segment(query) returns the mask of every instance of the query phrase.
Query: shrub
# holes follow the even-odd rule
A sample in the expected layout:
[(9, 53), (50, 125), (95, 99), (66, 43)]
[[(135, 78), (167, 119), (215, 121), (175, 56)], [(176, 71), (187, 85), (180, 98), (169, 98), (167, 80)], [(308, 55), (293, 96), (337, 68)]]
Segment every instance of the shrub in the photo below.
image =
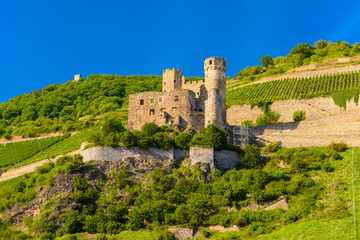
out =
[(50, 172), (53, 167), (54, 167), (54, 163), (53, 162), (50, 162), (46, 163), (42, 165), (37, 167), (36, 170), (37, 174), (42, 174)]
[(56, 167), (56, 172), (61, 173), (67, 173), (76, 172), (80, 170), (84, 166), (84, 162), (82, 160), (83, 157), (81, 155), (77, 154), (78, 155), (70, 156), (66, 156), (62, 157), (57, 160), (55, 165), (57, 168)]
[(307, 119), (306, 118), (306, 112), (304, 111), (295, 111), (293, 114), (293, 121), (297, 122), (300, 121)]
[(175, 137), (175, 143), (176, 147), (180, 148), (181, 149), (189, 149), (191, 140), (192, 140), (192, 135), (190, 133), (182, 132)]
[(201, 229), (200, 232), (205, 238), (209, 238), (211, 235), (211, 233), (205, 229)]
[(112, 133), (119, 133), (124, 131), (125, 129), (123, 125), (121, 120), (117, 117), (109, 117), (104, 123), (102, 127), (102, 130), (106, 135)]
[(150, 135), (150, 136), (155, 134), (159, 129), (158, 125), (156, 123), (152, 122), (150, 123), (145, 123), (142, 127), (141, 129), (145, 134)]
[(133, 132), (127, 130), (123, 132), (121, 136), (121, 141), (123, 146), (127, 148), (132, 147), (130, 146), (135, 146), (137, 143), (137, 139)]
[(173, 140), (169, 137), (167, 133), (163, 132), (158, 132), (154, 134), (153, 139), (154, 140), (153, 144), (155, 144), (152, 146), (159, 148), (167, 150), (173, 147)]
[(334, 171), (334, 167), (332, 166), (330, 162), (327, 161), (323, 163), (321, 167), (323, 171), (324, 170), (326, 172), (330, 172)]
[(244, 152), (245, 150), (245, 154), (242, 160), (241, 160), (244, 164), (246, 166), (249, 168), (259, 169), (262, 168), (263, 162), (260, 156), (260, 150), (258, 146), (254, 144), (253, 145), (249, 145), (245, 147)]
[(335, 150), (337, 152), (344, 152), (346, 150), (347, 146), (348, 145), (344, 142), (340, 142), (336, 143), (337, 142), (332, 142), (327, 148), (328, 151)]
[(168, 230), (164, 230), (162, 231), (157, 233), (156, 236), (156, 240), (176, 240), (175, 235), (171, 232)]
[(254, 125), (253, 121), (249, 120), (247, 120), (242, 122), (241, 121), (241, 126), (250, 126), (248, 127), (254, 126)]
[(265, 147), (263, 149), (264, 152), (272, 153), (278, 151), (281, 147), (279, 143), (280, 142), (273, 142), (269, 144)]
[(270, 124), (270, 120), (265, 114), (261, 114), (263, 115), (258, 116), (256, 120), (256, 125), (259, 126), (268, 125)]
[(330, 156), (335, 160), (341, 160), (342, 158), (342, 157), (339, 153), (334, 150), (330, 150), (329, 153)]
[(203, 134), (202, 144), (203, 146), (213, 148), (216, 150), (220, 150), (225, 148), (227, 144), (227, 140), (225, 132), (219, 129), (216, 125), (212, 124), (209, 124), (208, 126), (202, 129), (202, 136)]

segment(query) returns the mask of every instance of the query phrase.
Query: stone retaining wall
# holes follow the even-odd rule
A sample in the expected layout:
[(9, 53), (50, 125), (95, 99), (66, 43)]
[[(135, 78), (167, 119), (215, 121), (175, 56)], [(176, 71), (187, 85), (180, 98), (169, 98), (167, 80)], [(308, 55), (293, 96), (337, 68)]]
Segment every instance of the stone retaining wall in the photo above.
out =
[(215, 151), (211, 148), (190, 147), (190, 164), (193, 165), (199, 163), (207, 163), (211, 165), (209, 166), (216, 167), (223, 170), (232, 168), (241, 160), (242, 156), (242, 154), (237, 152), (227, 150)]
[(151, 148), (144, 150), (137, 147), (132, 147), (128, 149), (124, 148), (98, 147), (88, 149), (84, 150), (80, 153), (83, 157), (83, 161), (85, 162), (93, 160), (97, 160), (118, 161), (130, 157), (141, 157), (146, 160), (150, 160), (155, 159), (161, 161), (165, 161), (171, 159), (181, 160), (186, 157), (189, 157), (189, 152), (185, 150), (172, 149), (168, 150), (159, 149), (155, 148)]
[[(317, 119), (327, 117), (331, 115), (341, 113), (346, 111), (344, 109), (336, 105), (331, 97), (327, 98), (320, 97), (304, 100), (291, 100), (277, 101), (272, 104), (270, 108), (273, 111), (280, 113), (281, 115), (278, 121), (283, 122), (293, 122), (292, 116), (295, 111), (306, 111), (306, 119)], [(257, 107), (251, 109), (250, 105), (238, 105), (236, 106), (231, 106), (227, 111), (227, 122), (231, 125), (236, 126), (240, 126), (242, 122), (246, 120), (250, 120), (255, 121), (257, 117), (263, 114), (262, 110)], [(347, 102), (347, 111), (351, 110), (358, 109), (360, 110), (360, 106), (356, 105), (352, 99), (350, 102)]]
[(147, 160), (151, 160), (155, 159), (159, 161), (165, 161), (171, 159), (182, 160), (187, 157), (190, 157), (190, 164), (193, 165), (197, 163), (209, 163), (212, 167), (216, 167), (220, 169), (229, 169), (234, 167), (242, 158), (242, 154), (237, 152), (226, 150), (218, 151), (214, 151), (214, 149), (208, 148), (202, 148), (194, 147), (190, 148), (190, 151), (186, 150), (173, 149), (167, 150), (160, 149), (154, 148), (150, 148), (146, 150), (139, 149), (138, 147), (132, 147), (128, 149), (124, 148), (98, 147), (94, 147), (89, 149), (83, 150), (79, 153), (83, 156), (83, 161), (86, 162), (93, 160), (119, 161), (125, 158), (131, 157), (140, 158)]

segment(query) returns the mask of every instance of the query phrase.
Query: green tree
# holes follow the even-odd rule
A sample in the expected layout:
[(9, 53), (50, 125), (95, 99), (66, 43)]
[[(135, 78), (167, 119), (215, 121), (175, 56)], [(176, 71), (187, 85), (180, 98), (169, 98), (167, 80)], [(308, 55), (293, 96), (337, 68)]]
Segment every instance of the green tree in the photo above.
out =
[(150, 136), (154, 135), (159, 129), (158, 125), (156, 123), (152, 122), (150, 123), (146, 123), (142, 126), (141, 131)]
[(227, 140), (226, 133), (218, 128), (217, 126), (213, 124), (209, 124), (209, 125), (201, 130), (203, 137), (202, 141), (202, 145), (206, 147), (213, 148), (216, 150), (220, 150), (225, 148), (227, 145)]
[(114, 133), (120, 133), (124, 131), (125, 129), (121, 120), (117, 117), (108, 117), (110, 118), (106, 119), (102, 127), (103, 133), (107, 135), (107, 134)]
[(247, 167), (253, 169), (261, 169), (263, 165), (263, 162), (260, 155), (260, 148), (254, 144), (253, 145), (249, 145), (245, 147), (244, 152), (245, 150), (245, 154), (242, 160), (240, 161)]
[(192, 140), (192, 135), (190, 133), (182, 132), (175, 137), (175, 143), (176, 147), (180, 148), (181, 149), (189, 149), (191, 140)]
[(290, 51), (290, 55), (299, 54), (301, 54), (305, 57), (303, 58), (308, 58), (315, 53), (314, 52), (314, 47), (309, 45), (308, 43), (301, 43), (297, 45)]
[(268, 68), (269, 65), (274, 65), (274, 62), (272, 57), (268, 54), (264, 56), (262, 56), (260, 63), (261, 64), (266, 68)]

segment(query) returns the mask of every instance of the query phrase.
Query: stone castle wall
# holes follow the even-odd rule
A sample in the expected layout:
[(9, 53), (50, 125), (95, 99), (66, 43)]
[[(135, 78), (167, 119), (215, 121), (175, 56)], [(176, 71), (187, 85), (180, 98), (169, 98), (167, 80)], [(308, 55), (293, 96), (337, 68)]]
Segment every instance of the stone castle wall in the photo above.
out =
[(229, 169), (230, 169), (236, 166), (236, 164), (240, 162), (240, 161), (243, 156), (243, 154), (236, 152), (227, 150), (215, 151), (214, 149), (210, 148), (191, 147), (190, 150), (190, 165), (194, 165), (198, 163), (206, 163), (210, 164), (210, 166), (218, 168), (222, 170)]
[(225, 77), (226, 67), (226, 60), (218, 57), (213, 57), (205, 60), (204, 66), (205, 76), (205, 82), (201, 81), (193, 83), (186, 83), (183, 75), (180, 69), (168, 69), (163, 72), (162, 92), (145, 92), (129, 95), (129, 103), (128, 130), (139, 130), (145, 123), (154, 122), (158, 125), (168, 125), (176, 129), (183, 130), (190, 128), (198, 132), (209, 123), (213, 123), (223, 129), (225, 129), (226, 123), (226, 81)]
[(154, 122), (158, 125), (171, 125), (175, 127), (182, 127), (183, 130), (189, 127), (199, 130), (201, 129), (204, 123), (204, 118), (201, 112), (196, 111), (196, 106), (195, 93), (188, 90), (175, 90), (168, 92), (156, 92), (156, 91), (133, 94), (129, 96), (129, 106), (128, 129), (131, 130), (140, 129), (145, 123)]
[(138, 159), (151, 160), (165, 161), (171, 159), (182, 160), (185, 158), (190, 157), (190, 161), (191, 165), (198, 163), (207, 163), (214, 167), (221, 169), (229, 169), (234, 167), (242, 158), (242, 154), (232, 151), (226, 150), (218, 151), (214, 151), (214, 149), (208, 148), (202, 148), (194, 147), (189, 150), (184, 150), (174, 149), (166, 150), (154, 148), (150, 148), (145, 150), (137, 147), (131, 147), (127, 149), (118, 147), (117, 148), (105, 147), (94, 147), (89, 149), (83, 150), (79, 153), (83, 156), (83, 161), (86, 162), (93, 160), (119, 161), (125, 158), (134, 157)]
[(121, 160), (125, 158), (132, 157), (141, 158), (145, 160), (151, 160), (155, 159), (160, 161), (164, 161), (170, 159), (182, 160), (184, 158), (189, 156), (189, 152), (185, 150), (181, 150), (175, 149), (166, 150), (154, 148), (144, 149), (140, 149), (137, 147), (131, 147), (127, 149), (118, 147), (119, 148), (103, 147), (94, 147), (81, 151), (80, 153), (83, 157), (83, 161), (85, 162), (93, 160), (98, 160), (117, 161)]

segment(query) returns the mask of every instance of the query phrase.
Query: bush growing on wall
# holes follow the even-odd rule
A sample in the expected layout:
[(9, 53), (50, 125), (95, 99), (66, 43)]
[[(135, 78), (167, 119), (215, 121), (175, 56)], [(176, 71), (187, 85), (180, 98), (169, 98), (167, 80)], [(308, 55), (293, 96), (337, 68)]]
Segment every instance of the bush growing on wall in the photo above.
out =
[(150, 122), (152, 123), (146, 123), (142, 126), (141, 130), (143, 130), (141, 131), (148, 135), (154, 135), (159, 129), (158, 125), (156, 123)]
[(203, 137), (202, 144), (204, 147), (214, 148), (216, 150), (220, 150), (225, 148), (227, 144), (227, 140), (225, 132), (219, 129), (216, 125), (212, 124), (209, 124), (208, 126), (202, 129), (202, 133)]
[(306, 112), (304, 111), (295, 111), (293, 114), (293, 121), (297, 122), (300, 121), (307, 119), (306, 118)]
[(192, 135), (190, 133), (182, 132), (175, 137), (175, 143), (176, 147), (180, 148), (181, 149), (189, 149), (191, 140), (192, 140)]

